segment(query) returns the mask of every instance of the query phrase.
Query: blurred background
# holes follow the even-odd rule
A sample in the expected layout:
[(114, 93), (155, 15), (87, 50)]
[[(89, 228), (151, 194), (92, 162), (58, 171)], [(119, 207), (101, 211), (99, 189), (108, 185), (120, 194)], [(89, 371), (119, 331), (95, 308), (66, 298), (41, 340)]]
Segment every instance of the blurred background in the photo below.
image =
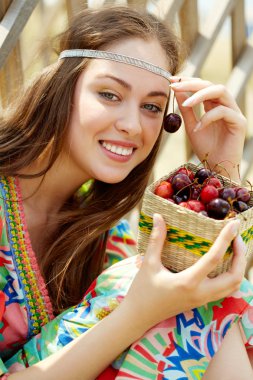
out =
[[(81, 9), (87, 7), (96, 8), (108, 4), (115, 5), (121, 4), (137, 8), (145, 8), (167, 22), (173, 25), (177, 32), (184, 40), (188, 51), (188, 58), (183, 68), (184, 74), (201, 77), (210, 81), (226, 85), (239, 104), (248, 121), (248, 128), (243, 160), (241, 170), (242, 179), (247, 179), (253, 184), (253, 34), (253, 0), (135, 0), (39, 0), (0, 0), (0, 111), (9, 105), (19, 91), (20, 87), (27, 84), (41, 69), (57, 60), (57, 56), (53, 50), (51, 40), (64, 29), (73, 15)], [(174, 135), (164, 136), (158, 159), (154, 171), (152, 180), (160, 178), (178, 166), (190, 160), (195, 160), (185, 135), (183, 128)], [(134, 228), (138, 225), (138, 208), (128, 216)]]

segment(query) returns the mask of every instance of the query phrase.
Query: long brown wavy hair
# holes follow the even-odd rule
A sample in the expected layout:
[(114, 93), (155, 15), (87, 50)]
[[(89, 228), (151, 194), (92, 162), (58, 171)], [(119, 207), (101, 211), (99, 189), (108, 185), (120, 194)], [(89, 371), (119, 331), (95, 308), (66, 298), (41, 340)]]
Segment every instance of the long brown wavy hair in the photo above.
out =
[[(79, 302), (90, 284), (102, 270), (104, 261), (107, 232), (111, 226), (134, 207), (141, 199), (154, 163), (161, 138), (161, 132), (149, 156), (140, 164), (120, 183), (110, 184), (95, 180), (88, 194), (79, 196), (74, 195), (64, 205), (59, 214), (58, 227), (47, 248), (39, 258), (39, 264), (47, 285), (56, 314), (70, 306)], [(12, 113), (0, 121), (0, 174), (7, 176), (18, 176), (27, 178), (43, 176), (55, 162), (63, 147), (67, 135), (72, 107), (73, 94), (78, 77), (87, 65), (87, 59), (73, 58), (62, 60), (49, 67), (30, 85)], [(97, 10), (85, 10), (76, 15), (68, 29), (59, 37), (59, 51), (67, 49), (105, 49), (107, 45), (128, 38), (138, 37), (145, 40), (154, 39), (158, 40), (165, 52), (168, 59), (168, 70), (173, 74), (177, 73), (180, 63), (180, 44), (173, 31), (148, 13), (141, 13), (127, 7), (101, 8)], [(50, 151), (48, 165), (41, 172), (31, 175), (22, 175), (22, 170), (41, 156), (46, 148)]]

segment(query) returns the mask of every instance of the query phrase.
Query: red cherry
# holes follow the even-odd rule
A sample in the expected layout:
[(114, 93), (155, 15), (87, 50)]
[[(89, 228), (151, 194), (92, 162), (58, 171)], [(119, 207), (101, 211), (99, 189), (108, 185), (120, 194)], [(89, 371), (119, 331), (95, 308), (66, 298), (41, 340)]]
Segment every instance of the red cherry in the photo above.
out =
[(205, 211), (205, 207), (203, 203), (201, 201), (195, 200), (190, 200), (187, 202), (191, 209), (192, 210), (198, 213), (201, 211)]
[(167, 182), (172, 183), (173, 177), (174, 179), (175, 174), (173, 174), (169, 176), (166, 180)]
[(238, 211), (239, 212), (243, 212), (245, 211), (250, 207), (247, 205), (248, 204), (242, 201), (237, 201), (233, 203), (234, 210)]
[(218, 197), (219, 196), (219, 192), (218, 192), (217, 188), (211, 185), (207, 185), (203, 187), (200, 194), (200, 198), (203, 203), (208, 203), (212, 200)]
[(248, 190), (249, 189), (243, 188), (238, 188), (236, 192), (236, 196), (238, 201), (242, 201), (246, 203), (250, 200), (250, 194)]
[(181, 174), (186, 174), (190, 179), (192, 182), (194, 179), (194, 174), (191, 170), (186, 168), (187, 167), (181, 167), (183, 168), (179, 168), (176, 173), (176, 174), (183, 173)]
[(173, 190), (174, 188), (175, 192), (179, 192), (179, 191), (184, 189), (186, 187), (188, 191), (188, 186), (192, 183), (190, 179), (186, 174), (181, 173), (174, 175), (172, 182)]
[(199, 169), (197, 172), (196, 172), (194, 177), (196, 178), (199, 184), (203, 184), (205, 180), (212, 176), (212, 172), (208, 169), (204, 168)]
[(236, 193), (234, 189), (235, 188), (229, 187), (225, 187), (227, 188), (223, 188), (219, 190), (219, 197), (229, 202), (230, 204), (236, 197)]
[(230, 204), (226, 201), (225, 200), (220, 198), (216, 198), (209, 202), (206, 206), (207, 212), (209, 217), (220, 220), (224, 219), (228, 214), (230, 210)]
[(189, 204), (187, 203), (189, 202), (180, 202), (179, 205), (183, 207), (191, 210), (191, 208)]
[(215, 177), (209, 177), (211, 178), (207, 178), (204, 182), (204, 184), (209, 185), (211, 185), (217, 188), (221, 188), (222, 186), (222, 185), (219, 179)]
[(164, 128), (166, 132), (173, 133), (177, 131), (180, 127), (182, 122), (182, 118), (178, 114), (174, 113), (169, 113), (164, 119)]
[(156, 188), (155, 190), (155, 194), (163, 198), (168, 199), (166, 198), (171, 198), (173, 194), (173, 191), (172, 184), (166, 181), (162, 181)]
[(194, 200), (198, 200), (200, 195), (201, 189), (200, 185), (193, 185), (191, 186), (190, 195), (190, 199)]

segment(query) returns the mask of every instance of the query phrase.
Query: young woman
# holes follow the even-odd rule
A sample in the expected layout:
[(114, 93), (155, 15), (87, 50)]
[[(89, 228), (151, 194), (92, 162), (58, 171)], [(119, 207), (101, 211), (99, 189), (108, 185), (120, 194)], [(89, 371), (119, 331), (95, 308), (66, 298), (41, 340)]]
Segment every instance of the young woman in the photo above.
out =
[[(252, 307), (253, 291), (243, 276), (245, 268), (244, 246), (238, 234), (239, 222), (233, 221), (225, 227), (208, 253), (189, 269), (175, 274), (162, 267), (160, 256), (166, 233), (162, 217), (154, 214), (154, 227), (145, 258), (135, 255), (112, 266), (100, 274), (109, 257), (126, 257), (135, 254), (135, 243), (125, 222), (117, 222), (141, 199), (159, 147), (171, 87), (175, 92), (189, 138), (200, 160), (208, 152), (211, 167), (224, 159), (239, 165), (242, 154), (246, 122), (235, 102), (225, 88), (196, 78), (182, 78), (180, 84), (174, 74), (178, 71), (180, 62), (178, 41), (172, 32), (152, 16), (138, 13), (126, 7), (82, 11), (60, 39), (60, 60), (43, 72), (25, 93), (12, 113), (2, 118), (0, 131), (1, 213), (2, 240), (1, 245), (1, 373), (10, 379), (115, 379), (192, 379), (216, 375), (218, 370), (230, 377), (223, 361), (226, 356), (241, 355), (239, 363), (234, 360), (229, 366), (235, 378), (250, 379), (252, 372), (245, 345), (252, 343)], [(234, 238), (232, 270), (213, 279), (206, 277), (224, 254), (228, 245)], [(198, 123), (195, 117), (192, 106), (204, 103), (206, 113)], [(237, 171), (228, 164), (227, 168), (232, 179), (237, 179)], [(85, 189), (82, 185), (90, 180), (90, 187)], [(244, 332), (239, 331), (239, 322)]]

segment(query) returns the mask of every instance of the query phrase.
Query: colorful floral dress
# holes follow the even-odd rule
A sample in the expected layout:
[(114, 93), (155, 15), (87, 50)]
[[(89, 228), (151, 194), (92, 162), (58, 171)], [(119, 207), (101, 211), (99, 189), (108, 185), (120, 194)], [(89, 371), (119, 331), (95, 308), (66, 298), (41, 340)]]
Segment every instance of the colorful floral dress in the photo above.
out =
[[(80, 304), (67, 310), (54, 319), (51, 304), (44, 281), (40, 273), (36, 259), (31, 246), (24, 217), (18, 180), (11, 178), (2, 178), (0, 182), (1, 189), (0, 210), (1, 247), (0, 252), (0, 350), (1, 354), (0, 367), (0, 374), (16, 372), (34, 364), (57, 351), (93, 326), (117, 307), (126, 294), (142, 262), (141, 257), (135, 254), (135, 241), (125, 220), (110, 231), (107, 246), (108, 260), (107, 265), (117, 262), (104, 271), (90, 287)], [(163, 322), (151, 329), (138, 341), (134, 343), (113, 362), (97, 379), (101, 380), (120, 379), (167, 379), (174, 380), (201, 379), (210, 361), (219, 348), (226, 333), (234, 322), (239, 322), (247, 347), (253, 346), (253, 288), (248, 281), (244, 280), (239, 291), (226, 298), (180, 314)]]

